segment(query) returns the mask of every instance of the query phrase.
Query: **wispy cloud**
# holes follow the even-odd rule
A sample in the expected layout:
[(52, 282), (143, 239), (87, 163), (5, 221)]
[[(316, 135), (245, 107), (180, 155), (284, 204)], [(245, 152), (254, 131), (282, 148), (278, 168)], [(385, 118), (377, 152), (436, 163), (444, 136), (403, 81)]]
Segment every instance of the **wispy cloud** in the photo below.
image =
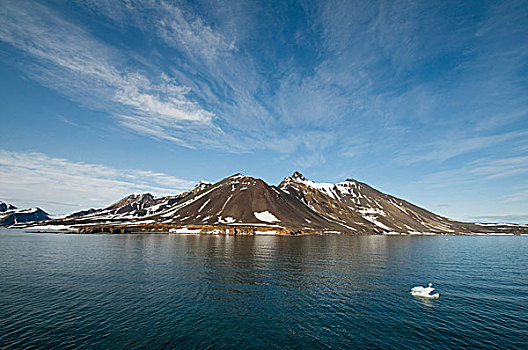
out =
[(528, 189), (524, 189), (526, 190), (521, 190), (502, 197), (501, 199), (509, 203), (526, 203), (528, 200)]
[(124, 196), (134, 193), (150, 192), (155, 195), (167, 195), (179, 193), (191, 187), (195, 182), (174, 177), (163, 173), (134, 169), (118, 169), (102, 165), (71, 161), (66, 159), (50, 157), (41, 153), (25, 153), (0, 150), (0, 199), (13, 201), (15, 205), (24, 206), (33, 206), (38, 205), (55, 214), (60, 214), (93, 207), (101, 207), (107, 205)]
[[(523, 41), (523, 16), (515, 2), (503, 2), (490, 6), (462, 3), (456, 6), (429, 3), (349, 1), (266, 3), (239, 1), (214, 2), (124, 1), (89, 0), (76, 2), (76, 7), (87, 11), (83, 15), (98, 17), (93, 23), (102, 24), (114, 36), (138, 35), (137, 48), (125, 40), (117, 45), (115, 40), (104, 40), (96, 26), (59, 15), (58, 6), (16, 1), (3, 1), (0, 17), (0, 38), (31, 58), (23, 63), (23, 69), (33, 78), (89, 106), (111, 114), (119, 125), (138, 134), (188, 147), (243, 152), (263, 149), (288, 155), (291, 163), (310, 154), (336, 148), (350, 156), (350, 140), (354, 140), (353, 149), (371, 153), (395, 153), (400, 163), (411, 164), (423, 161), (439, 163), (523, 136), (522, 132), (498, 129), (524, 118), (528, 101), (524, 69), (528, 51)], [(460, 132), (460, 123), (465, 124), (467, 132)]]
[(528, 156), (522, 155), (523, 156), (508, 157), (500, 159), (479, 159), (470, 163), (465, 166), (454, 169), (447, 170), (431, 173), (423, 177), (422, 181), (431, 184), (435, 184), (439, 186), (447, 186), (455, 184), (459, 184), (468, 183), (476, 179), (483, 180), (492, 180), (520, 175), (524, 174), (528, 174)]
[(495, 146), (495, 145), (528, 136), (528, 131), (517, 131), (500, 134), (487, 136), (469, 136), (465, 134), (457, 132), (424, 145), (420, 145), (420, 148), (428, 150), (424, 152), (417, 148), (412, 149), (412, 154), (407, 156), (403, 156), (403, 160), (408, 164), (411, 164), (422, 161), (429, 161), (442, 162), (466, 153)]
[(298, 158), (292, 163), (301, 170), (305, 169), (310, 168), (324, 164), (326, 161), (325, 157), (321, 154), (316, 152), (310, 155)]
[(518, 215), (512, 214), (514, 215), (498, 215), (472, 216), (468, 217), (469, 220), (474, 222), (491, 223), (528, 223), (528, 215)]
[(187, 58), (174, 62), (157, 62), (137, 60), (137, 56), (99, 40), (87, 30), (69, 21), (50, 8), (32, 2), (21, 7), (20, 2), (6, 2), (0, 20), (0, 39), (23, 52), (27, 58), (19, 65), (30, 77), (88, 106), (112, 114), (118, 124), (139, 134), (191, 148), (219, 149), (232, 152), (240, 152), (262, 149), (278, 150), (276, 140), (290, 140), (279, 151), (291, 152), (304, 142), (300, 137), (291, 138), (282, 120), (274, 118), (271, 112), (257, 97), (262, 78), (256, 71), (251, 59), (243, 55), (235, 57), (230, 54), (237, 50), (233, 41), (226, 38), (199, 18), (163, 1), (121, 3), (112, 2), (92, 2), (91, 5), (120, 24), (135, 25), (141, 30), (149, 31), (153, 25), (160, 40)]
[(162, 17), (158, 18), (156, 23), (157, 29), (160, 35), (169, 45), (177, 47), (182, 46), (193, 54), (198, 54), (203, 58), (211, 60), (224, 57), (237, 49), (233, 40), (229, 40), (220, 33), (214, 30), (199, 18), (187, 19), (181, 9), (166, 2), (162, 1), (160, 4), (160, 13), (163, 13)]
[(227, 37), (214, 29), (202, 19), (190, 12), (183, 9), (168, 1), (158, 0), (129, 1), (125, 2), (93, 0), (79, 1), (81, 6), (87, 7), (99, 15), (103, 15), (121, 24), (132, 24), (145, 31), (155, 31), (158, 37), (168, 45), (179, 49), (186, 54), (208, 60), (220, 59), (237, 50), (234, 40)]
[(89, 106), (113, 113), (117, 116), (124, 115), (141, 123), (147, 122), (152, 126), (151, 130), (134, 128), (134, 130), (161, 139), (165, 139), (186, 145), (178, 135), (184, 133), (180, 130), (190, 124), (201, 130), (209, 130), (208, 134), (219, 128), (213, 126), (214, 114), (201, 107), (199, 103), (189, 98), (190, 90), (164, 74), (146, 76), (138, 71), (134, 72), (124, 66), (126, 58), (113, 48), (97, 40), (85, 30), (69, 22), (48, 8), (33, 3), (21, 7), (19, 2), (6, 2), (0, 18), (0, 40), (7, 42), (32, 57), (34, 61), (24, 62), (32, 77), (64, 94), (74, 97)]
[(472, 169), (472, 173), (477, 176), (481, 176), (487, 179), (493, 179), (514, 176), (526, 173), (528, 173), (528, 156), (517, 156), (519, 157), (514, 157), (477, 162), (474, 163), (474, 168)]

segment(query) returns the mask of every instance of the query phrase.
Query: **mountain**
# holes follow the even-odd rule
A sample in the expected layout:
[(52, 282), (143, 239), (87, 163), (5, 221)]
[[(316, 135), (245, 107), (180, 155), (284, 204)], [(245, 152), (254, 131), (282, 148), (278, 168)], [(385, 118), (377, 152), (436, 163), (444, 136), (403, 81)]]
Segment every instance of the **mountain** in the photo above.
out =
[(305, 234), (343, 233), (348, 234), (445, 234), (468, 233), (515, 233), (528, 232), (528, 225), (507, 225), (463, 223), (437, 215), (404, 200), (381, 192), (364, 183), (350, 179), (335, 184), (312, 182), (296, 171), (277, 186), (271, 186), (260, 179), (239, 174), (228, 177), (216, 183), (201, 182), (186, 192), (176, 195), (157, 198), (148, 193), (130, 195), (102, 209), (91, 209), (75, 213), (63, 218), (46, 222), (46, 228), (67, 227), (83, 233), (102, 232), (188, 232), (240, 234), (244, 233)]
[(9, 210), (12, 210), (17, 209), (16, 207), (10, 204), (6, 203), (2, 201), (0, 201), (0, 213), (5, 212)]
[(46, 212), (39, 208), (19, 209), (12, 205), (4, 202), (0, 201), (0, 226), (10, 226), (19, 223), (28, 223), (37, 221), (50, 220), (50, 218)]
[(344, 227), (359, 233), (382, 233), (386, 232), (411, 233), (444, 233), (467, 232), (479, 232), (483, 229), (477, 225), (458, 222), (437, 215), (403, 200), (381, 192), (364, 183), (351, 179), (336, 184), (326, 183), (316, 183), (307, 179), (301, 174), (297, 172), (291, 176), (284, 179), (279, 186), (281, 190), (293, 196), (330, 222), (338, 223)]
[(133, 220), (147, 216), (151, 216), (160, 213), (169, 208), (186, 197), (191, 196), (203, 190), (212, 185), (212, 183), (202, 181), (189, 190), (177, 195), (155, 198), (151, 193), (137, 194), (132, 194), (116, 202), (105, 208), (99, 209), (90, 209), (72, 213), (59, 221), (66, 222), (100, 223), (101, 222), (121, 222)]

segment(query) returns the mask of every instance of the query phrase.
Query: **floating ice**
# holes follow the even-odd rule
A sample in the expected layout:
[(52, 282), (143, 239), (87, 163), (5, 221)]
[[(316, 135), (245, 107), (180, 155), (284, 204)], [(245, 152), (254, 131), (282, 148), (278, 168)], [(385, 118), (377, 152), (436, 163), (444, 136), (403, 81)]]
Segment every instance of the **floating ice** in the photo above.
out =
[(436, 289), (432, 287), (432, 283), (428, 283), (428, 287), (417, 286), (412, 288), (410, 292), (412, 296), (417, 297), (429, 299), (438, 299), (440, 294), (438, 293), (434, 294), (430, 294)]

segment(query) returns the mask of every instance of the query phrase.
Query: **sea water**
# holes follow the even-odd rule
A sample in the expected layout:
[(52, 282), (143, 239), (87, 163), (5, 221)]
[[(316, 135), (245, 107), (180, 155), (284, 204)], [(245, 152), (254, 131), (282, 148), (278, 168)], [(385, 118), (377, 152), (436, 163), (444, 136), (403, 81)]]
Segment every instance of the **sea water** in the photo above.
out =
[[(528, 348), (528, 236), (412, 236), (314, 236), (292, 237), (258, 236), (210, 236), (167, 234), (121, 235), (90, 235), (35, 233), (2, 229), (0, 233), (0, 348), (262, 348), (428, 348)], [(430, 283), (440, 294), (439, 300), (424, 300), (410, 296), (411, 287)]]

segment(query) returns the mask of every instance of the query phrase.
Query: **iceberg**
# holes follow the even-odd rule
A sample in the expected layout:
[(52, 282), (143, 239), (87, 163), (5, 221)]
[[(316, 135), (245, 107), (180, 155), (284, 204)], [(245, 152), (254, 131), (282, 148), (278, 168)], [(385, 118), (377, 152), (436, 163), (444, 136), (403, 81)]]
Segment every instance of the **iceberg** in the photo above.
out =
[(417, 297), (428, 299), (438, 299), (440, 295), (439, 293), (431, 294), (435, 289), (436, 288), (432, 288), (432, 283), (428, 283), (428, 287), (417, 286), (412, 288), (410, 292), (412, 296)]

